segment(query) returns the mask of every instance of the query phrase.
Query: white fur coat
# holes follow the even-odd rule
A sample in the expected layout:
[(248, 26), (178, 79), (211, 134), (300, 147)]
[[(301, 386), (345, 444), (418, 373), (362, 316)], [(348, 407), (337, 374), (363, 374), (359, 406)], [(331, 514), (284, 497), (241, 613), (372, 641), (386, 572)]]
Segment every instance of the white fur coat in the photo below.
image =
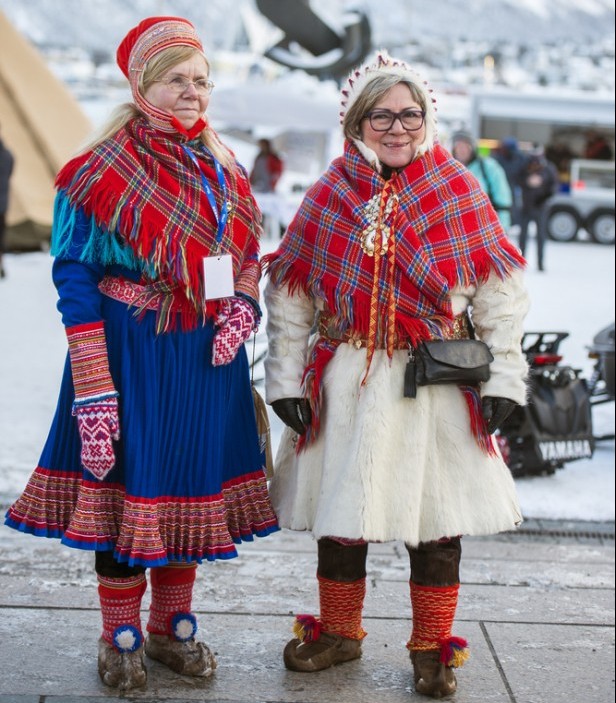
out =
[[(276, 459), (270, 493), (282, 527), (311, 531), (318, 538), (326, 535), (374, 541), (402, 540), (412, 545), (446, 536), (488, 534), (514, 528), (522, 519), (511, 474), (500, 456), (487, 456), (479, 447), (471, 433), (467, 404), (456, 385), (419, 387), (416, 399), (403, 398), (403, 377), (408, 353), (397, 350), (391, 363), (382, 349), (374, 354), (366, 384), (359, 390), (366, 367), (366, 350), (341, 344), (327, 367), (323, 383), (323, 405), (319, 438), (299, 454), (295, 454), (293, 431), (285, 429)], [(494, 274), (481, 286), (455, 290), (451, 296), (455, 315), (470, 305), (477, 336), (488, 344), (494, 357), (490, 380), (482, 385), (481, 395), (500, 396), (525, 404), (527, 367), (520, 344), (528, 301), (520, 271), (503, 281)], [(286, 288), (277, 289), (269, 282), (265, 292), (269, 349), (265, 364), (267, 403), (286, 397), (302, 397), (301, 378), (306, 364), (316, 310), (315, 300), (299, 293), (290, 297)]]

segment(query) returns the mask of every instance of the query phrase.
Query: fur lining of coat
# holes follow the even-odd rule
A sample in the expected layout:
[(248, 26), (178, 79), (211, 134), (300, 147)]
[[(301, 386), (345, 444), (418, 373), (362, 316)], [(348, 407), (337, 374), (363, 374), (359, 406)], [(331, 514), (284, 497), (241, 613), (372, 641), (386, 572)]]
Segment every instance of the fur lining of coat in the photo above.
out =
[[(412, 545), (448, 536), (490, 534), (515, 528), (522, 519), (511, 473), (499, 454), (490, 456), (481, 450), (472, 436), (467, 404), (456, 385), (420, 387), (416, 399), (403, 398), (403, 379), (408, 353), (396, 350), (390, 363), (384, 350), (376, 351), (365, 386), (360, 386), (366, 366), (366, 351), (342, 343), (326, 368), (323, 383), (324, 395), (320, 434), (316, 441), (297, 454), (292, 431), (286, 428), (281, 440), (269, 489), (281, 526), (297, 530), (311, 530), (315, 537), (333, 536), (374, 541), (402, 540)], [(470, 305), (477, 336), (486, 342), (494, 355), (490, 379), (481, 389), (482, 395), (504, 396), (525, 404), (527, 365), (521, 349), (522, 324), (529, 305), (520, 272), (502, 280), (494, 274), (482, 285), (452, 292), (452, 305), (456, 315)], [(316, 309), (314, 300), (303, 294), (288, 295), (287, 289), (276, 289), (269, 282), (265, 294), (269, 350), (266, 362), (266, 400), (270, 403), (281, 397), (302, 397), (301, 378), (307, 358)]]

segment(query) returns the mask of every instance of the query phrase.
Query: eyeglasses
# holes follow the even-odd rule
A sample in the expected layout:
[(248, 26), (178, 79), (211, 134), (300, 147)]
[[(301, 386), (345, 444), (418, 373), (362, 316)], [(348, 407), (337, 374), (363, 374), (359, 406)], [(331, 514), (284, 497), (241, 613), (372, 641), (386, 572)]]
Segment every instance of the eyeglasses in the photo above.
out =
[(413, 109), (408, 109), (401, 112), (395, 113), (389, 110), (382, 109), (378, 109), (367, 113), (364, 118), (369, 119), (371, 128), (376, 131), (383, 132), (390, 130), (393, 126), (395, 121), (399, 119), (403, 128), (408, 131), (415, 131), (420, 129), (424, 123), (425, 112)]
[(201, 96), (210, 95), (215, 85), (210, 79), (199, 79), (195, 81), (191, 81), (181, 76), (175, 76), (169, 79), (156, 81), (155, 82), (164, 84), (172, 93), (180, 94), (184, 93), (190, 85), (194, 86), (197, 93)]

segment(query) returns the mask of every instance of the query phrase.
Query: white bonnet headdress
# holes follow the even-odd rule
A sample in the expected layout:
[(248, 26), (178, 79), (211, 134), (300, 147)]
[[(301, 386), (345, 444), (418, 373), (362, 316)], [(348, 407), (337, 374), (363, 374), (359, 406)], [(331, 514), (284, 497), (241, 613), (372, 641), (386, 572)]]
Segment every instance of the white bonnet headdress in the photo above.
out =
[[(402, 60), (390, 57), (386, 50), (379, 50), (371, 63), (367, 63), (353, 70), (341, 90), (341, 100), (340, 123), (342, 124), (346, 114), (369, 83), (376, 78), (382, 75), (395, 75), (412, 84), (422, 96), (425, 107), (425, 123), (426, 133), (424, 141), (418, 149), (418, 155), (423, 154), (432, 147), (437, 138), (436, 123), (437, 123), (435, 101), (432, 95), (432, 90), (424, 79)], [(358, 140), (354, 140), (359, 149), (370, 162), (374, 162), (376, 155)]]

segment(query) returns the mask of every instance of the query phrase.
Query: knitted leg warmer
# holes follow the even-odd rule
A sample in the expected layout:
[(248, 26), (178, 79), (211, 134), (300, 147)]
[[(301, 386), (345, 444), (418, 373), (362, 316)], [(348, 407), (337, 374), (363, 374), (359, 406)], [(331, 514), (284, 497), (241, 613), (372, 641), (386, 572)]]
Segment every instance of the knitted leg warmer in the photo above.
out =
[[(411, 637), (407, 645), (410, 650), (440, 650), (446, 645), (451, 644), (456, 651), (450, 652), (451, 656), (455, 656), (456, 661), (442, 660), (447, 666), (460, 666), (466, 657), (462, 653), (467, 643), (459, 638), (452, 637), (451, 633), (457, 605), (459, 584), (441, 587), (433, 586), (419, 586), (410, 580), (410, 588), (413, 613), (413, 627)], [(446, 653), (442, 651), (442, 658)]]
[(366, 590), (366, 581), (365, 577), (352, 582), (342, 582), (330, 580), (318, 575), (321, 626), (324, 631), (340, 635), (347, 638), (360, 640), (364, 638), (367, 634), (362, 627), (362, 616), (363, 606)]
[(172, 565), (151, 568), (150, 579), (152, 594), (147, 631), (152, 634), (165, 635), (172, 637), (178, 636), (174, 629), (174, 619), (177, 614), (189, 615), (191, 610), (193, 589), (196, 576), (196, 564), (177, 563)]
[[(147, 585), (145, 575), (140, 574), (129, 578), (109, 578), (98, 575), (98, 588), (102, 618), (102, 639), (119, 650), (137, 649), (143, 640), (140, 616), (141, 601)], [(127, 640), (135, 639), (132, 645)]]

